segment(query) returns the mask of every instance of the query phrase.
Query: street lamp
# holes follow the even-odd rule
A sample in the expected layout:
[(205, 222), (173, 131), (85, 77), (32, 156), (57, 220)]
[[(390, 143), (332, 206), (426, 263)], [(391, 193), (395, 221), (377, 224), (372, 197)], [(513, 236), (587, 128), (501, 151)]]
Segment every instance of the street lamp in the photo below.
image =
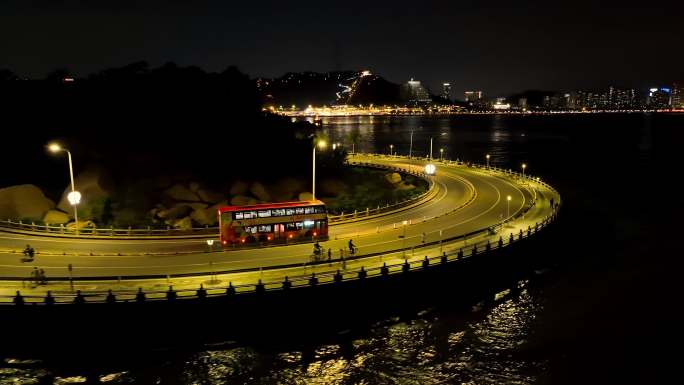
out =
[(73, 173), (73, 169), (72, 156), (69, 150), (63, 147), (59, 144), (53, 142), (48, 145), (48, 150), (54, 154), (61, 152), (66, 152), (68, 156), (68, 160), (69, 170), (71, 185), (71, 192), (67, 195), (67, 199), (74, 208), (75, 231), (77, 236), (79, 234), (78, 221), (78, 214), (77, 207), (81, 200), (82, 196), (80, 192), (76, 191), (75, 186)]
[(436, 167), (434, 164), (430, 163), (425, 166), (425, 173), (428, 175), (434, 175), (436, 171)]
[(442, 148), (440, 148), (440, 160), (443, 161), (443, 155), (444, 149)]
[(522, 163), (522, 177), (524, 181), (525, 178), (525, 170), (527, 166), (525, 163)]
[(313, 200), (315, 200), (315, 196), (316, 176), (316, 149), (317, 145), (320, 149), (324, 149), (326, 147), (326, 143), (323, 139), (319, 140), (314, 139), (313, 153), (312, 164), (312, 194)]
[(487, 169), (489, 169), (489, 166), (490, 154), (486, 154), (486, 157)]
[(393, 144), (390, 144), (390, 156), (394, 155), (393, 154)]

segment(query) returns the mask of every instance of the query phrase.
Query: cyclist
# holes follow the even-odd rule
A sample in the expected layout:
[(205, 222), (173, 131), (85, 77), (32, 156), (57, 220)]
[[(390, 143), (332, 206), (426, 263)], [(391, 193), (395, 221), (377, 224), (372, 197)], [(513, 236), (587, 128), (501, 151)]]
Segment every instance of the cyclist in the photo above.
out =
[(348, 247), (350, 252), (350, 255), (353, 255), (355, 251), (356, 246), (353, 243), (352, 239), (350, 239), (348, 243)]

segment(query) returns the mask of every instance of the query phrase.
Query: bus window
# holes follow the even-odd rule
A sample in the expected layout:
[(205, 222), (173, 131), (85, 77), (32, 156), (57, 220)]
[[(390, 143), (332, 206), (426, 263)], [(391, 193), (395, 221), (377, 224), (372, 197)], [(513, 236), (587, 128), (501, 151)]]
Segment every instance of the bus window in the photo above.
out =
[(271, 230), (271, 225), (260, 225), (258, 228), (258, 232), (263, 233), (269, 233), (273, 230)]
[(295, 210), (291, 208), (287, 208), (289, 209), (286, 209), (286, 215), (291, 216), (289, 215), (293, 215), (295, 214)]
[(273, 216), (285, 216), (286, 214), (285, 209), (275, 209), (271, 210)]
[(269, 210), (263, 210), (258, 212), (258, 216), (259, 218), (263, 218), (270, 217), (271, 215), (271, 211)]
[(313, 214), (314, 212), (314, 207), (305, 207), (305, 214)]
[(295, 210), (296, 214), (301, 215), (299, 214), (304, 214), (304, 208), (302, 207), (299, 207), (295, 208)]
[(244, 219), (252, 219), (257, 218), (257, 212), (255, 211), (248, 211), (243, 213)]
[(235, 212), (235, 218), (236, 220), (241, 219), (243, 219), (243, 213), (241, 212)]

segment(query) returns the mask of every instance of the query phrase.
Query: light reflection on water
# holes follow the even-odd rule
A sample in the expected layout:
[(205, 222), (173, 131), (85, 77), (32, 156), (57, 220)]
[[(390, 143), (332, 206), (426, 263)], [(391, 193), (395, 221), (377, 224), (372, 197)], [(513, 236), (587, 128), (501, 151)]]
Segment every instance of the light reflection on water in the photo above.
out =
[[(110, 384), (152, 383), (209, 384), (497, 384), (501, 383), (532, 384), (546, 368), (545, 362), (532, 362), (520, 355), (518, 349), (524, 345), (536, 314), (541, 310), (535, 295), (523, 289), (517, 297), (510, 295), (480, 311), (468, 314), (460, 311), (428, 312), (427, 316), (373, 328), (365, 336), (336, 344), (324, 344), (307, 349), (277, 352), (263, 351), (257, 348), (245, 346), (195, 352), (169, 363), (164, 370), (171, 373), (161, 373), (159, 368), (134, 369), (116, 373), (99, 373), (99, 381)], [(35, 383), (49, 374), (43, 369), (25, 369), (5, 368), (0, 370), (0, 384), (24, 384)], [(73, 375), (69, 377), (56, 377), (54, 384), (85, 383), (85, 377)]]
[(526, 342), (528, 331), (539, 307), (527, 292), (523, 291), (518, 298), (507, 298), (478, 314), (464, 315), (434, 315), (425, 319), (420, 318), (374, 329), (365, 337), (352, 341), (347, 349), (340, 345), (322, 345), (309, 352), (294, 351), (275, 354), (261, 353), (252, 348), (242, 347), (216, 352), (202, 352), (187, 360), (184, 383), (317, 384), (410, 384), (470, 383), (485, 384), (507, 383), (526, 384), (533, 383), (537, 373), (544, 369), (544, 364), (529, 362), (517, 356), (516, 349)]

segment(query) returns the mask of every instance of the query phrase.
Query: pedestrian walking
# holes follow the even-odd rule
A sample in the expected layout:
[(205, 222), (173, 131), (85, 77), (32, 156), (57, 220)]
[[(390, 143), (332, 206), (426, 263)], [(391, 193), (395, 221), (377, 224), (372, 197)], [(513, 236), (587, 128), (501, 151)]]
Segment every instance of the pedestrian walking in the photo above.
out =
[(42, 285), (46, 285), (47, 283), (46, 277), (44, 269), (41, 268), (38, 274), (41, 286)]
[(328, 261), (331, 261), (332, 257), (332, 251), (330, 247), (328, 250)]

